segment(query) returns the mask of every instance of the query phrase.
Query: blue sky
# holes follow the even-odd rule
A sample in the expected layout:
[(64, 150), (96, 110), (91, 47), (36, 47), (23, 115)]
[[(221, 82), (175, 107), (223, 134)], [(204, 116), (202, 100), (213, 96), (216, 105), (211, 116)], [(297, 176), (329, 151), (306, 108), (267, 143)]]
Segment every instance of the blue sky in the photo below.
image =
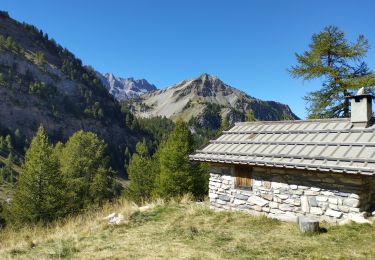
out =
[(312, 1), (228, 0), (82, 0), (47, 1), (43, 0), (1, 0), (0, 9), (8, 11), (13, 18), (33, 24), (47, 33), (65, 47), (69, 49), (86, 64), (91, 65), (101, 72), (112, 72), (118, 76), (144, 78), (161, 88), (185, 79), (192, 78), (204, 73), (208, 73), (217, 76), (227, 83), (246, 92), (255, 97), (287, 103), (297, 115), (303, 118), (306, 116), (304, 94), (320, 87), (320, 81), (304, 82), (299, 79), (292, 79), (286, 69), (295, 64), (294, 53), (306, 50), (313, 34), (320, 31), (327, 25), (336, 25), (346, 32), (348, 38), (353, 42), (359, 34), (364, 34), (373, 47), (365, 58), (371, 68), (375, 71), (375, 1), (323, 0)]

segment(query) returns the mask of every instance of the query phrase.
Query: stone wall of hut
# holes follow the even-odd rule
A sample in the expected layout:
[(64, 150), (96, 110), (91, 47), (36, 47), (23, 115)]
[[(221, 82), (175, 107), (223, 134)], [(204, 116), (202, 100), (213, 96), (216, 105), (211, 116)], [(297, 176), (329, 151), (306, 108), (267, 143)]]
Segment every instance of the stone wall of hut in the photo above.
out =
[(250, 190), (241, 189), (235, 187), (235, 167), (230, 165), (219, 165), (213, 164), (210, 170), (209, 193), (210, 204), (212, 208), (218, 209), (246, 211), (250, 213), (264, 215), (286, 221), (297, 221), (298, 216), (305, 215), (317, 218), (321, 221), (338, 222), (345, 219), (362, 218), (367, 216), (372, 206), (375, 206), (375, 182), (374, 178), (365, 176), (345, 174), (336, 174), (325, 172), (310, 171), (287, 169), (252, 167), (252, 186)]

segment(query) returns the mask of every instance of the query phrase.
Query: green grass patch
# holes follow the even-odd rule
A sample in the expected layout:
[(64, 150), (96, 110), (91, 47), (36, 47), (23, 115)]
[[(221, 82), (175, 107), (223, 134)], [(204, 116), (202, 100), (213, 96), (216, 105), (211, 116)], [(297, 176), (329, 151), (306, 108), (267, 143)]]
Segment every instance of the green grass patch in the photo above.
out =
[[(327, 224), (320, 225), (328, 231), (317, 235), (307, 235), (301, 234), (296, 224), (283, 222), (263, 217), (257, 217), (238, 212), (217, 212), (209, 209), (206, 204), (191, 203), (185, 204), (172, 203), (165, 205), (160, 205), (148, 211), (130, 214), (124, 225), (112, 226), (105, 223), (100, 218), (84, 222), (73, 227), (74, 221), (68, 223), (68, 228), (52, 229), (45, 233), (41, 227), (29, 237), (36, 242), (36, 247), (32, 248), (26, 244), (3, 249), (0, 253), (0, 258), (39, 259), (50, 258), (85, 259), (216, 259), (372, 259), (375, 254), (375, 227), (370, 225), (361, 225), (355, 224), (344, 226), (338, 226)], [(21, 236), (15, 230), (14, 239)], [(98, 225), (102, 226), (94, 229)]]

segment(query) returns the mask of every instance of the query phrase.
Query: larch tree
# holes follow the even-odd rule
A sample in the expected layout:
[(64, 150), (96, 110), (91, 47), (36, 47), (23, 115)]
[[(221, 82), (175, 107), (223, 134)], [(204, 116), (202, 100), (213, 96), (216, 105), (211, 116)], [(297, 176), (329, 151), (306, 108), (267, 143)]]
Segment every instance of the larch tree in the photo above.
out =
[(145, 139), (141, 142), (137, 143), (136, 148), (136, 152), (132, 156), (128, 168), (128, 173), (130, 181), (126, 191), (127, 196), (132, 200), (137, 203), (139, 203), (151, 199), (155, 184), (155, 178), (158, 171), (158, 162), (150, 157), (149, 153)]
[(201, 164), (190, 161), (188, 157), (194, 150), (194, 145), (193, 138), (185, 122), (178, 120), (168, 139), (162, 144), (158, 154), (160, 162), (160, 173), (157, 178), (155, 191), (158, 196), (165, 197), (174, 197), (189, 193), (198, 198), (202, 198), (207, 192), (208, 182), (208, 172), (206, 168), (201, 166)]
[[(345, 97), (349, 96), (354, 94), (356, 90), (364, 86), (370, 87), (375, 85), (375, 76), (368, 66), (363, 60), (369, 48), (368, 40), (362, 35), (358, 36), (357, 40), (353, 43), (349, 42), (345, 37), (345, 33), (335, 26), (326, 26), (323, 31), (313, 35), (312, 40), (309, 46), (309, 50), (301, 54), (296, 54), (297, 64), (289, 69), (290, 74), (294, 77), (306, 80), (320, 79), (324, 81), (320, 90), (309, 92), (304, 99), (309, 103), (307, 108), (309, 118), (349, 117), (350, 108), (349, 101)], [(370, 92), (374, 90), (369, 89)]]
[(106, 145), (103, 140), (99, 139), (97, 135), (91, 132), (85, 132), (81, 130), (73, 134), (64, 146), (57, 149), (61, 154), (60, 158), (61, 170), (64, 180), (67, 184), (68, 206), (69, 212), (74, 213), (81, 209), (94, 205), (101, 205), (106, 201), (112, 198), (119, 193), (120, 187), (115, 179), (115, 172), (110, 168), (107, 157), (105, 154)]
[(32, 141), (30, 147), (26, 152), (25, 159), (21, 172), (19, 176), (13, 202), (11, 205), (11, 221), (18, 222), (43, 222), (50, 221), (65, 214), (65, 186), (61, 175), (59, 171), (59, 165), (58, 160), (53, 151), (53, 147), (50, 143), (42, 127), (40, 127)]

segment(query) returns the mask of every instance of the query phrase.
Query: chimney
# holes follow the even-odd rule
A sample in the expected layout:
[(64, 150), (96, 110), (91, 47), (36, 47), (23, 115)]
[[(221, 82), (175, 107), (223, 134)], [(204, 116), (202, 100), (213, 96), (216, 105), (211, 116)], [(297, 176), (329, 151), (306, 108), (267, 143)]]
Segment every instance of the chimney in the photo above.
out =
[(355, 127), (360, 127), (364, 128), (370, 126), (372, 118), (372, 102), (373, 96), (365, 92), (365, 88), (364, 87), (360, 88), (356, 94), (356, 95), (349, 97), (349, 99), (351, 103), (351, 118), (352, 126)]

